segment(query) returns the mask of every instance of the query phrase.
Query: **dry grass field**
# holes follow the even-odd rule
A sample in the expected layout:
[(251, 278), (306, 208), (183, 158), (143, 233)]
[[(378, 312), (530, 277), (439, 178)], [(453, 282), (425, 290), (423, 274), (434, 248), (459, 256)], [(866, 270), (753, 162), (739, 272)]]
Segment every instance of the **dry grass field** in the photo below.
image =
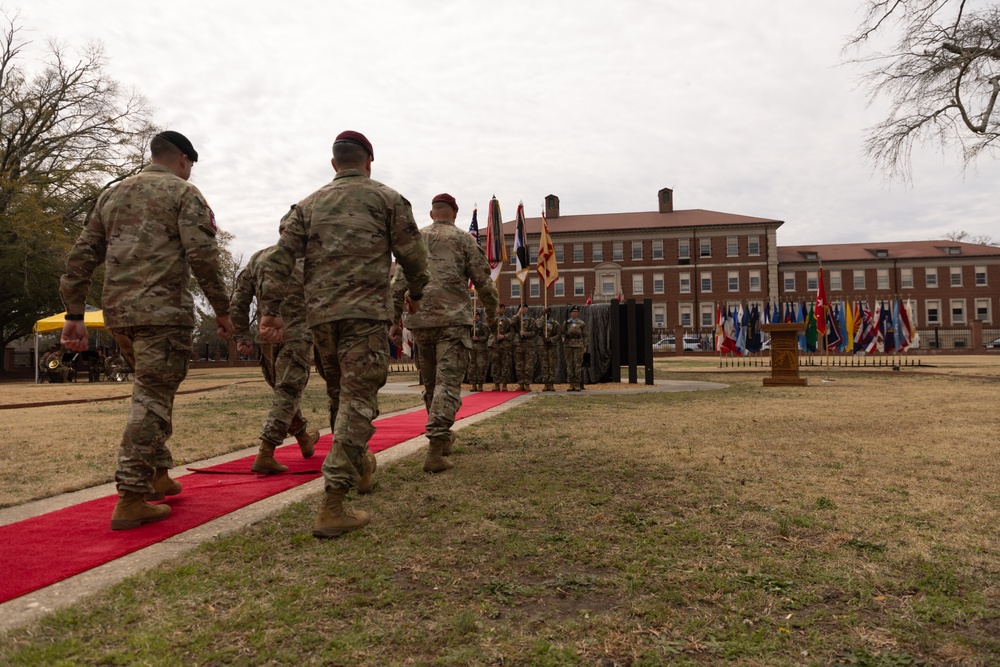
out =
[(713, 360), (678, 356), (657, 361), (658, 379), (722, 381), (728, 388), (705, 392), (544, 394), (515, 409), (462, 430), (453, 457), (455, 469), (434, 477), (421, 472), (419, 456), (378, 471), (376, 493), (351, 502), (373, 513), (372, 525), (331, 542), (310, 538), (316, 502), (292, 504), (284, 511), (0, 639), (0, 661), (11, 664), (484, 665), (858, 665), (870, 667), (1000, 664), (1000, 376), (1000, 365), (991, 357), (939, 357), (917, 371), (804, 369), (808, 387), (764, 388), (760, 370), (719, 369)]

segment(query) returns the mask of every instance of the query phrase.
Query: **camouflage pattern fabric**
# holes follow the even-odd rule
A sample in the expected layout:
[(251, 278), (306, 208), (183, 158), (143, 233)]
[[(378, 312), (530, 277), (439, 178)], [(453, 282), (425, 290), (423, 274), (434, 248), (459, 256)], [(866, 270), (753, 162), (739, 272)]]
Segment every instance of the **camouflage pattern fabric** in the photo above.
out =
[(389, 274), (393, 256), (404, 272), (407, 288), (413, 296), (420, 297), (429, 278), (426, 268), (427, 253), (408, 201), (395, 191), (354, 169), (338, 171), (332, 182), (324, 186), (292, 208), (281, 221), (279, 245), (265, 261), (266, 273), (262, 288), (264, 298), (257, 303), (263, 315), (280, 315), (280, 304), (296, 258), (304, 257), (304, 277), (307, 323), (310, 328), (322, 323), (351, 319), (360, 319), (390, 322), (392, 313), (389, 285)]
[(526, 385), (531, 384), (533, 380), (535, 361), (536, 321), (529, 317), (514, 316), (509, 318), (508, 335), (513, 341), (513, 358), (517, 382)]
[(90, 213), (83, 230), (70, 252), (60, 286), (61, 295), (67, 311), (82, 313), (94, 270), (103, 262), (106, 266), (102, 297), (105, 324), (110, 328), (163, 325), (192, 327), (196, 325), (191, 282), (192, 270), (217, 316), (229, 313), (229, 300), (221, 277), (214, 215), (197, 187), (176, 176), (163, 166), (152, 164), (101, 194)]
[(564, 344), (564, 351), (569, 385), (578, 387), (582, 385), (582, 364), (583, 356), (588, 340), (588, 329), (584, 320), (571, 318), (565, 323)]
[(280, 445), (287, 435), (298, 435), (307, 429), (308, 423), (301, 413), (299, 406), (302, 393), (309, 382), (311, 343), (300, 339), (276, 345), (261, 343), (261, 368), (266, 381), (273, 390), (272, 402), (260, 435), (261, 439), (276, 446)]
[(451, 428), (461, 404), (461, 382), (468, 366), (469, 352), (472, 346), (468, 326), (448, 326), (431, 328), (413, 329), (419, 352), (418, 365), (424, 383), (423, 398), (428, 414), (426, 425), (427, 437), (432, 440), (447, 441), (451, 435)]
[[(50, 383), (64, 383), (69, 381), (71, 373), (71, 368), (62, 362), (63, 355), (62, 350), (56, 350), (43, 355), (39, 362), (39, 366), (42, 374)], [(54, 368), (49, 368), (49, 362), (54, 359), (58, 361), (58, 365)]]
[(375, 431), (372, 421), (378, 417), (378, 391), (386, 382), (389, 360), (389, 350), (386, 323), (379, 320), (350, 319), (323, 323), (313, 327), (312, 332), (316, 355), (321, 363), (327, 386), (334, 443), (322, 465), (326, 490), (357, 487), (369, 440)]
[(485, 323), (480, 321), (473, 324), (472, 332), (469, 369), (469, 381), (474, 384), (482, 384), (486, 382), (488, 359), (488, 342), (490, 335), (489, 326)]
[(186, 376), (193, 347), (192, 328), (180, 326), (146, 326), (140, 327), (113, 328), (112, 332), (124, 358), (135, 371), (131, 406), (118, 454), (118, 469), (114, 477), (120, 490), (148, 493), (152, 492), (150, 481), (156, 468), (174, 468), (174, 458), (165, 443), (172, 433), (172, 408), (177, 388)]
[(539, 353), (542, 377), (541, 381), (546, 384), (553, 384), (555, 380), (558, 343), (562, 336), (563, 328), (560, 323), (550, 318), (541, 318), (537, 319), (536, 326), (542, 345)]
[[(509, 382), (511, 373), (512, 345), (511, 338), (506, 334), (509, 318), (499, 318), (497, 327), (491, 327), (488, 348), (492, 375), (494, 383), (505, 384)], [(504, 340), (499, 339), (499, 335), (504, 335)]]
[[(251, 343), (250, 330), (250, 307), (255, 297), (259, 300), (263, 291), (264, 277), (264, 265), (277, 246), (272, 246), (259, 251), (252, 256), (237, 278), (234, 292), (230, 306), (230, 313), (234, 327), (233, 338), (239, 342)], [(311, 341), (311, 336), (305, 322), (304, 269), (304, 261), (300, 259), (296, 262), (282, 298), (279, 310), (284, 322), (283, 342), (296, 341)], [(257, 334), (255, 341), (260, 344), (267, 342)]]

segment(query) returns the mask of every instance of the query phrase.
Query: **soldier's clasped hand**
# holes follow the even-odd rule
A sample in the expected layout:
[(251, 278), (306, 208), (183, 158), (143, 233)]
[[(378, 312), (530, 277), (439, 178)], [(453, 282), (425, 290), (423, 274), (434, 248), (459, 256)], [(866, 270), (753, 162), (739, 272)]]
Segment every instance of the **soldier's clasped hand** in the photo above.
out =
[(259, 332), (262, 337), (270, 343), (277, 344), (281, 342), (283, 337), (284, 325), (281, 316), (261, 316), (259, 327)]

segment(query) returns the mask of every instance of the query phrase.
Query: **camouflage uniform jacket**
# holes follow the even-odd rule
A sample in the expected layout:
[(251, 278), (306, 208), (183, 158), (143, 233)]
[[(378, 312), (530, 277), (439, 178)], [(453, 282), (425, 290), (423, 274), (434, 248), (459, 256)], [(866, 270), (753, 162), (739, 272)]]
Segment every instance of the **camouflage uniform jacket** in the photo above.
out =
[(476, 288), (487, 312), (495, 312), (499, 303), (498, 294), (491, 278), (489, 264), (483, 252), (469, 234), (458, 229), (452, 221), (436, 221), (422, 231), (422, 237), (427, 250), (430, 279), (425, 288), (418, 312), (413, 314), (403, 313), (406, 284), (402, 272), (397, 270), (392, 282), (394, 321), (402, 314), (404, 326), (412, 330), (451, 326), (472, 326), (474, 315), (468, 285), (470, 279)]
[[(508, 333), (508, 326), (511, 318), (503, 317), (499, 317), (497, 324), (489, 328), (488, 347), (492, 348), (497, 344), (510, 346), (512, 340)], [(504, 334), (504, 338), (502, 341), (497, 339), (498, 329), (500, 334)]]
[(474, 322), (472, 326), (471, 335), (477, 337), (479, 340), (472, 340), (473, 346), (485, 348), (492, 337), (490, 327), (484, 322), (480, 320), (479, 322)]
[[(252, 256), (237, 278), (230, 312), (234, 327), (234, 337), (250, 343), (250, 333), (249, 310), (253, 299), (261, 294), (264, 274), (263, 268), (266, 260), (274, 250), (274, 245), (259, 251)], [(284, 324), (284, 333), (283, 342), (298, 340), (311, 341), (311, 333), (305, 325), (305, 301), (303, 287), (303, 260), (298, 260), (288, 283), (286, 292), (281, 302), (280, 311)], [(267, 341), (258, 335), (255, 342), (262, 343)]]
[(557, 344), (563, 333), (563, 328), (560, 323), (550, 318), (540, 317), (536, 322), (536, 327), (538, 331), (538, 335), (545, 346), (552, 346)]
[(570, 347), (579, 347), (586, 348), (588, 344), (588, 331), (586, 323), (581, 319), (569, 319), (565, 325), (565, 346)]
[(392, 314), (389, 285), (389, 274), (393, 255), (404, 270), (410, 294), (421, 296), (428, 280), (426, 251), (408, 201), (394, 190), (354, 169), (342, 169), (331, 181), (293, 207), (281, 221), (279, 245), (266, 261), (262, 300), (257, 301), (264, 316), (280, 315), (280, 304), (296, 258), (304, 257), (304, 280), (308, 326), (349, 319), (362, 319), (389, 322)]
[(194, 301), (190, 287), (192, 270), (217, 316), (228, 315), (229, 301), (221, 275), (214, 215), (197, 187), (176, 176), (165, 167), (153, 164), (101, 194), (92, 209), (83, 230), (70, 253), (60, 285), (61, 296), (68, 312), (83, 313), (93, 271), (102, 263), (106, 264), (102, 301), (105, 322), (109, 328), (149, 325), (195, 326)]
[[(534, 340), (537, 332), (536, 325), (536, 320), (527, 316), (521, 317), (516, 315), (508, 319), (508, 328), (505, 336), (516, 344), (534, 344)], [(523, 332), (522, 329), (522, 318), (523, 320)]]

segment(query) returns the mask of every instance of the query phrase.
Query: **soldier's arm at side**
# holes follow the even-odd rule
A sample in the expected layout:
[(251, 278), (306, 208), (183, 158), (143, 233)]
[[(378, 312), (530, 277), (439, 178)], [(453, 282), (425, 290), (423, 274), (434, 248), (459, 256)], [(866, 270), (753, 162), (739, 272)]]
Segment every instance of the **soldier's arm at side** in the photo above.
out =
[[(104, 197), (100, 197), (89, 214), (83, 230), (71, 250), (67, 259), (65, 271), (60, 280), (60, 292), (67, 314), (78, 316), (82, 316), (86, 307), (86, 298), (89, 291), (94, 270), (104, 262), (107, 244), (105, 227), (98, 207)], [(66, 321), (60, 339), (61, 344), (70, 349), (80, 352), (88, 349), (88, 332), (81, 318), (80, 320)]]
[(390, 291), (392, 302), (392, 320), (393, 324), (399, 322), (402, 316), (404, 308), (406, 289), (406, 282), (402, 268), (398, 265), (390, 283)]
[(476, 245), (470, 236), (465, 235), (463, 239), (465, 246), (466, 264), (469, 278), (475, 286), (485, 309), (486, 313), (495, 313), (499, 304), (499, 296), (492, 279), (489, 264), (485, 254), (480, 247)]
[(250, 332), (249, 311), (254, 295), (254, 285), (251, 267), (247, 266), (240, 273), (237, 278), (234, 292), (229, 311), (232, 320), (234, 336), (241, 342), (250, 342)]
[(427, 250), (412, 214), (411, 205), (400, 195), (390, 213), (389, 229), (391, 250), (397, 261), (397, 266), (403, 269), (410, 298), (417, 302), (423, 295), (423, 291), (430, 278), (427, 268)]
[(182, 245), (191, 268), (205, 295), (216, 314), (217, 320), (225, 318), (228, 323), (229, 301), (222, 276), (221, 264), (213, 213), (199, 191), (193, 187), (182, 195), (178, 219), (178, 227)]

